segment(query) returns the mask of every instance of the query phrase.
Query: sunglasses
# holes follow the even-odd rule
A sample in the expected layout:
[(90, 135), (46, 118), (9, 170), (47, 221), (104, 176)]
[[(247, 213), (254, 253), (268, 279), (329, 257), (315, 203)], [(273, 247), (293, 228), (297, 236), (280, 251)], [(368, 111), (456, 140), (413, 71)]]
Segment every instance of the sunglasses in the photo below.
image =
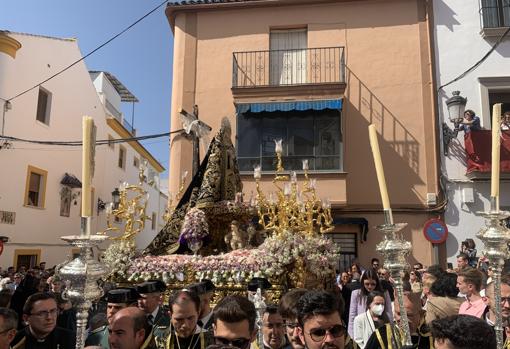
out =
[(215, 336), (214, 338), (215, 344), (220, 345), (234, 347), (241, 349), (246, 349), (247, 347), (250, 343), (250, 339), (244, 338), (238, 338), (231, 340), (223, 337), (219, 337)]
[(510, 305), (510, 297), (501, 297), (501, 304), (505, 304), (503, 303), (508, 302)]
[(337, 338), (345, 335), (346, 333), (346, 329), (343, 325), (339, 324), (331, 327), (327, 329), (319, 328), (311, 329), (309, 333), (312, 340), (316, 342), (322, 342), (325, 338), (327, 333), (329, 333), (333, 338)]

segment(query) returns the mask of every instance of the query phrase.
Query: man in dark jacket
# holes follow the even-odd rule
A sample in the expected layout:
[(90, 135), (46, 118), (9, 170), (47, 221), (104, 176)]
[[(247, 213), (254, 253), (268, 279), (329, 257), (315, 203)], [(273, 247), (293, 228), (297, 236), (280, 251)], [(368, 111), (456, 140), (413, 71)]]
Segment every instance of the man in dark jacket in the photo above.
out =
[(28, 298), (23, 309), (23, 319), (28, 325), (24, 329), (17, 333), (12, 343), (13, 349), (71, 349), (75, 348), (75, 337), (72, 331), (65, 329), (56, 326), (58, 311), (57, 303), (53, 294), (47, 293), (36, 293)]

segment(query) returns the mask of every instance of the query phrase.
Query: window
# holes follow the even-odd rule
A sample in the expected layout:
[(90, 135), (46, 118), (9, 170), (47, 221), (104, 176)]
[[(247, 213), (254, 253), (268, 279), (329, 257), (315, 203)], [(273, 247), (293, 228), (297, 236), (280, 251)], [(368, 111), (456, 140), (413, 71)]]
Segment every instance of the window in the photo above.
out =
[(118, 166), (119, 168), (124, 169), (125, 169), (126, 153), (126, 149), (122, 146), (120, 146), (119, 149)]
[(26, 270), (32, 268), (38, 264), (41, 258), (41, 249), (15, 249), (14, 254), (14, 259), (13, 263), (15, 270), (19, 271), (20, 267), (25, 267)]
[(113, 136), (109, 135), (108, 136), (108, 146), (112, 149), (116, 148), (115, 147), (115, 143), (113, 141), (116, 139)]
[(510, 0), (481, 0), (482, 27), (485, 28), (493, 28), (506, 27), (510, 26)]
[(312, 110), (305, 111), (245, 113), (239, 115), (237, 134), (243, 136), (238, 138), (238, 153), (239, 167), (241, 171), (252, 171), (255, 165), (262, 164), (262, 171), (274, 171), (276, 163), (275, 158), (275, 139), (283, 139), (283, 158), (285, 170), (302, 170), (302, 160), (309, 159), (309, 169), (313, 171), (337, 171), (342, 169), (341, 160), (341, 147), (340, 112), (336, 110), (326, 110), (316, 111)]
[(137, 168), (139, 168), (140, 164), (139, 160), (135, 155), (133, 158), (133, 166)]
[(157, 217), (155, 212), (152, 212), (151, 225), (152, 230), (155, 230), (156, 229), (157, 221)]
[(340, 249), (340, 258), (338, 262), (338, 269), (341, 271), (348, 269), (351, 265), (357, 258), (357, 233), (329, 233), (325, 235), (326, 237), (332, 239), (337, 245)]
[(45, 124), (49, 125), (50, 112), (51, 102), (51, 93), (43, 88), (39, 87), (38, 101), (37, 108), (36, 120), (37, 120)]
[(480, 115), (482, 126), (487, 129), (491, 128), (492, 116), (492, 106), (497, 103), (502, 103), (502, 114), (510, 110), (510, 77), (482, 77), (478, 78), (480, 83), (481, 103)]
[(26, 184), (24, 203), (25, 206), (44, 208), (45, 200), (45, 195), (47, 176), (47, 171), (32, 166), (28, 166)]
[(270, 34), (270, 85), (287, 85), (305, 83), (307, 82), (307, 30), (305, 29), (295, 29), (291, 30), (272, 30)]

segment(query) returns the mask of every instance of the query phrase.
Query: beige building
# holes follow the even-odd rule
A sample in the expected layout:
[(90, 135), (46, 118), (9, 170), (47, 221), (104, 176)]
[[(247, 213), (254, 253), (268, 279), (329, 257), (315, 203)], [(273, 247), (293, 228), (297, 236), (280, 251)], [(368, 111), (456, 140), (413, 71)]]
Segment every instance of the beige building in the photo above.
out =
[[(2, 113), (1, 128), (3, 135), (30, 140), (47, 140), (51, 141), (82, 140), (82, 115), (90, 115), (97, 125), (97, 140), (112, 140), (131, 137), (135, 133), (119, 111), (121, 102), (135, 98), (115, 76), (106, 72), (89, 72), (82, 61), (56, 78), (52, 79), (16, 98), (11, 98), (42, 81), (82, 57), (76, 40), (0, 31), (0, 104)], [(25, 265), (30, 266), (45, 260), (48, 268), (64, 261), (67, 255), (75, 253), (60, 237), (80, 233), (81, 183), (81, 147), (56, 146), (0, 140), (0, 235), (10, 238), (0, 257), (0, 267)], [(112, 191), (124, 181), (138, 183), (138, 167), (145, 158), (149, 165), (149, 177), (157, 176), (165, 169), (137, 140), (127, 143), (113, 143), (97, 146), (96, 151), (92, 206), (92, 231), (103, 231), (106, 226), (106, 213), (102, 204), (112, 200)], [(159, 230), (162, 223), (161, 215), (166, 205), (166, 196), (160, 194), (158, 187), (145, 184), (145, 189), (151, 194), (146, 214), (155, 220), (148, 223), (137, 241), (142, 249)]]
[[(301, 159), (309, 159), (312, 175), (317, 178), (319, 195), (331, 199), (336, 228), (331, 237), (341, 244), (343, 256), (341, 266), (347, 265), (356, 257), (366, 266), (376, 254), (375, 247), (383, 235), (373, 228), (383, 222), (381, 202), (368, 137), (368, 124), (375, 124), (381, 137), (380, 144), (395, 222), (408, 222), (405, 237), (413, 242), (415, 259), (427, 265), (443, 259), (441, 249), (434, 250), (421, 231), (427, 219), (440, 217), (443, 197), (438, 186), (438, 161), (431, 34), (430, 2), (419, 0), (328, 1), (324, 0), (222, 0), (213, 2), (197, 1), (181, 1), (169, 4), (166, 12), (174, 37), (173, 77), (171, 123), (172, 131), (182, 127), (178, 114), (182, 108), (190, 112), (195, 104), (199, 106), (199, 118), (217, 131), (224, 115), (230, 119), (246, 196), (254, 191), (253, 165), (262, 164), (264, 190), (272, 191), (274, 139), (282, 138), (284, 143), (284, 164), (287, 170), (301, 170)], [(170, 156), (170, 192), (177, 192), (181, 172), (191, 168), (191, 142), (175, 137)]]

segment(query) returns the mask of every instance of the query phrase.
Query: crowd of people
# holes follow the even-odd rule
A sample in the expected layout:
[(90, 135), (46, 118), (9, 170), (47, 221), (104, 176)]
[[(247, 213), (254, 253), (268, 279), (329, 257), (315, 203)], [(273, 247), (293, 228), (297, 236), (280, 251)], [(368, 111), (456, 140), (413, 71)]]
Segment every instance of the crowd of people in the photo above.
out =
[[(266, 290), (272, 287), (267, 279), (255, 278), (248, 285), (247, 295), (227, 294), (221, 299), (214, 299), (216, 306), (212, 306), (215, 285), (209, 280), (202, 280), (173, 293), (165, 300), (166, 285), (160, 280), (152, 280), (128, 287), (109, 288), (105, 284), (105, 296), (90, 309), (85, 347), (91, 349), (221, 349), (225, 348), (248, 349), (286, 349), (403, 348), (404, 337), (399, 325), (401, 321), (399, 301), (396, 301), (393, 279), (377, 258), (373, 258), (370, 267), (365, 269), (355, 262), (348, 270), (338, 274), (337, 286), (332, 290), (293, 289), (282, 295), (278, 304), (267, 303), (260, 323), (257, 322), (257, 311), (250, 297), (257, 289)], [(457, 268), (445, 270), (436, 265), (425, 268), (419, 263), (414, 264), (411, 270), (404, 274), (404, 306), (406, 311), (413, 344), (408, 347), (446, 349), (496, 349), (494, 287), (488, 268), (484, 268), (483, 259), (477, 259), (473, 240), (464, 242), (457, 259)], [(13, 267), (3, 272), (0, 282), (0, 349), (74, 349), (76, 338), (76, 308), (61, 295), (66, 285), (43, 264), (29, 270), (22, 268), (14, 273)], [(510, 334), (510, 268), (502, 276), (501, 305), (505, 328)], [(259, 334), (265, 348), (260, 348)]]

